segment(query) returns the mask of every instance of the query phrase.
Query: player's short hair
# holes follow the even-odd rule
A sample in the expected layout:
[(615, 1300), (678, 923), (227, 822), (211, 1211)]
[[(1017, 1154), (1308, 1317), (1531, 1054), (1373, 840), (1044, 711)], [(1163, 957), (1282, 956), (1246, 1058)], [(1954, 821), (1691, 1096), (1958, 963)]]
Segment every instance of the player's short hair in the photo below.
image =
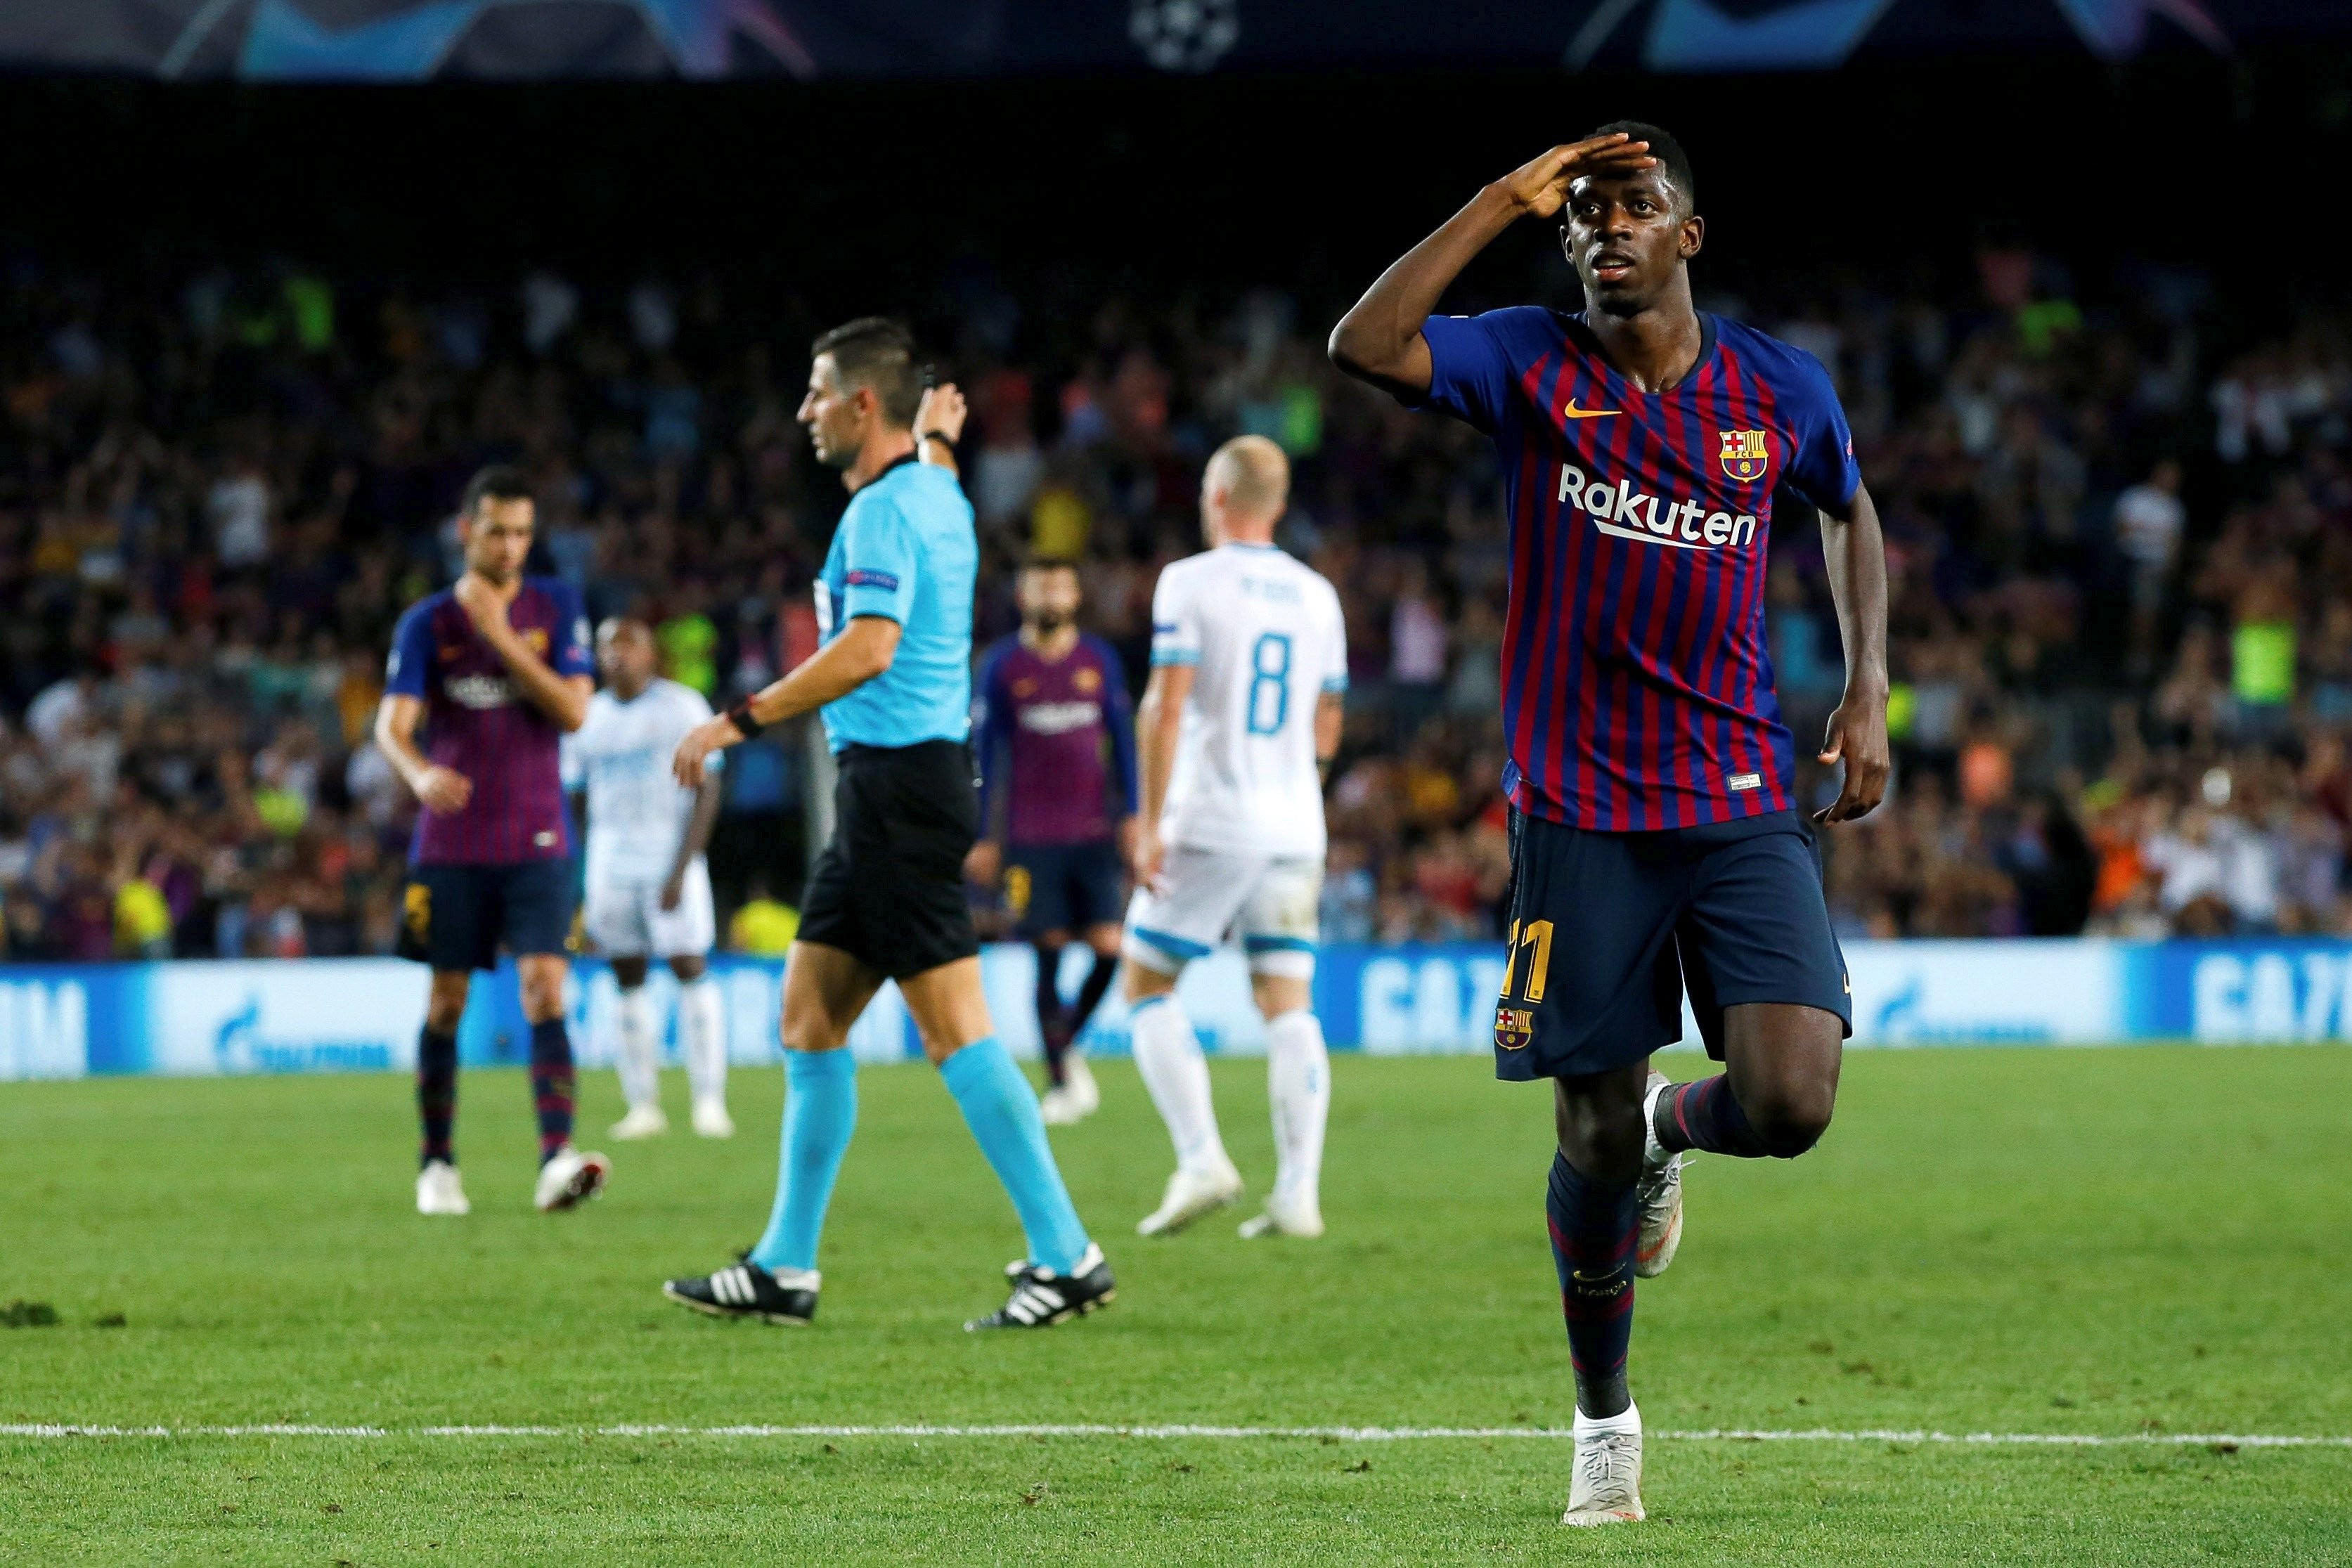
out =
[(469, 480), (461, 497), (459, 516), (470, 519), (477, 516), (485, 501), (505, 502), (533, 499), (533, 492), (530, 481), (520, 469), (508, 465), (491, 465), (479, 469)]
[(1075, 573), (1080, 570), (1081, 564), (1078, 559), (1070, 556), (1055, 553), (1029, 552), (1024, 555), (1018, 563), (1018, 572), (1067, 570)]
[(864, 387), (875, 392), (885, 421), (894, 427), (910, 427), (919, 406), (924, 379), (914, 335), (905, 324), (884, 317), (857, 318), (819, 335), (812, 343), (812, 358), (831, 354), (844, 387)]
[(1685, 217), (1696, 212), (1696, 181), (1687, 153), (1674, 134), (1652, 123), (1622, 119), (1599, 127), (1590, 133), (1590, 137), (1621, 133), (1649, 144), (1648, 155), (1657, 160), (1669, 183), (1684, 198)]
[(1290, 475), (1288, 459), (1279, 445), (1265, 436), (1253, 434), (1233, 437), (1219, 447), (1210, 459), (1204, 476), (1221, 476), (1234, 510), (1258, 515), (1278, 515), (1286, 504)]

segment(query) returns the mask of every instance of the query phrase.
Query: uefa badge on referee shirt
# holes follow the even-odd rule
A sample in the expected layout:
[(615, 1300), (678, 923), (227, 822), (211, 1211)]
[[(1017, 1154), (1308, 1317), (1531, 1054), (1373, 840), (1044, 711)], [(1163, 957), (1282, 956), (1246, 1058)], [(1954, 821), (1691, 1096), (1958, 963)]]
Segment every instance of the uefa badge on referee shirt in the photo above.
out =
[(1763, 476), (1769, 465), (1765, 430), (1728, 430), (1721, 432), (1720, 464), (1727, 476), (1737, 482), (1750, 483)]

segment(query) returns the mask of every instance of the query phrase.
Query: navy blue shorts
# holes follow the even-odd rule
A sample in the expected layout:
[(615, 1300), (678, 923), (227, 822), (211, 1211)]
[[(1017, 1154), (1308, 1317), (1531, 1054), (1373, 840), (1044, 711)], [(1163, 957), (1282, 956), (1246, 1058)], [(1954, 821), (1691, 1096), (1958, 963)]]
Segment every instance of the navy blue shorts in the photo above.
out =
[(1094, 925), (1121, 924), (1125, 910), (1125, 873), (1115, 843), (1106, 840), (1068, 845), (1012, 846), (1006, 852), (1003, 887), (1006, 910), (1016, 918), (1018, 934), (1027, 939), (1055, 930), (1077, 936)]
[(405, 892), (398, 954), (440, 971), (494, 968), (501, 946), (517, 956), (564, 953), (575, 909), (572, 861), (567, 857), (499, 865), (455, 864), (412, 865)]
[(1845, 966), (1826, 912), (1818, 843), (1806, 817), (1787, 811), (1699, 827), (1644, 832), (1599, 832), (1513, 813), (1508, 958), (1496, 1026), (1496, 1074), (1518, 1082), (1584, 1074), (1626, 1066), (1682, 1038), (1682, 1000), (1685, 986), (1709, 1055), (1721, 1060), (1723, 1009), (1745, 1003), (1799, 1003), (1835, 1014), (1851, 1034), (1851, 1000)]

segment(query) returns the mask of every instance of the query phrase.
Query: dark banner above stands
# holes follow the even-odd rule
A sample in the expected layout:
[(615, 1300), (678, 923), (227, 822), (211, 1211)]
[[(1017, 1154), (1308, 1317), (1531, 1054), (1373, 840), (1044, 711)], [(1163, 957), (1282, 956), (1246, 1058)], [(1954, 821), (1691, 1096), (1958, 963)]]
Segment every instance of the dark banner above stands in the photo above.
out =
[(2157, 47), (2228, 50), (2248, 43), (2352, 36), (2352, 0), (1486, 0), (1469, 5), (1415, 0), (7, 0), (0, 5), (0, 69), (122, 72), (175, 79), (401, 81), (459, 78), (989, 76), (1076, 72), (1543, 63), (1683, 71), (1831, 68), (1851, 58), (1989, 49), (2073, 52), (2116, 59)]

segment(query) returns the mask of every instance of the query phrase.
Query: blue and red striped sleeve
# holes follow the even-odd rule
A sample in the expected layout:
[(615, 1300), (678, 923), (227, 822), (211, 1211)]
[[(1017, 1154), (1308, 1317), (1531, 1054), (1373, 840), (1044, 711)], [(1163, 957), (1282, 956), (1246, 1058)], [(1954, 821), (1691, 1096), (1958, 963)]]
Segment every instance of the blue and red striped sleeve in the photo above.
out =
[(1560, 329), (1549, 310), (1539, 307), (1515, 307), (1472, 317), (1432, 316), (1421, 329), (1432, 358), (1432, 384), (1426, 396), (1408, 405), (1446, 411), (1490, 435), (1499, 429), (1518, 386), (1524, 367), (1557, 345)]
[(429, 692), (435, 649), (431, 631), (431, 600), (414, 604), (397, 622), (386, 666), (385, 694), (424, 699)]
[(1101, 680), (1100, 707), (1112, 754), (1114, 778), (1119, 792), (1118, 810), (1122, 816), (1135, 813), (1139, 804), (1137, 745), (1131, 706), (1122, 664), (1116, 651), (1101, 638), (1090, 636), (1086, 641), (1096, 660)]
[(1777, 391), (1794, 439), (1794, 449), (1789, 455), (1783, 474), (1783, 486), (1809, 505), (1833, 515), (1843, 515), (1862, 481), (1849, 425), (1829, 374), (1816, 357), (1802, 350), (1790, 348), (1791, 369)]

